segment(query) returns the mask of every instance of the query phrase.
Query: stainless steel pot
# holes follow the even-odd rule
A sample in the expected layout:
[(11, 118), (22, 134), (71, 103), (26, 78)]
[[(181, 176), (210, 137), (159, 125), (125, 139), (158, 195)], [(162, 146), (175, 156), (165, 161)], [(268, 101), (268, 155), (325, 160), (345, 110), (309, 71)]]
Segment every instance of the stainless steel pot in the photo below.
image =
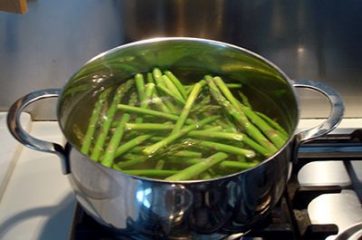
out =
[[(49, 89), (33, 92), (17, 100), (9, 110), (8, 125), (11, 132), (16, 139), (26, 146), (41, 151), (57, 154), (63, 163), (63, 173), (68, 175), (74, 189), (77, 199), (83, 208), (100, 223), (118, 231), (143, 238), (166, 239), (179, 238), (184, 239), (219, 238), (231, 233), (247, 231), (267, 215), (280, 198), (285, 188), (291, 163), (299, 144), (325, 134), (334, 129), (341, 120), (344, 109), (341, 97), (331, 88), (319, 82), (305, 81), (292, 81), (279, 69), (269, 61), (256, 54), (242, 48), (224, 43), (204, 39), (184, 38), (162, 38), (141, 41), (121, 46), (101, 54), (88, 62), (73, 76), (63, 89)], [(274, 102), (281, 113), (283, 124), (290, 135), (289, 139), (279, 151), (254, 168), (218, 179), (180, 182), (170, 182), (130, 176), (106, 167), (92, 161), (75, 147), (74, 133), (66, 123), (74, 114), (72, 110), (84, 96), (103, 87), (114, 80), (114, 64), (117, 64), (118, 74), (123, 80), (138, 72), (145, 72), (156, 66), (174, 69), (196, 69), (200, 74), (213, 73), (229, 77), (236, 81), (242, 81), (245, 89), (259, 92), (267, 103)], [(30, 136), (22, 127), (19, 121), (19, 116), (26, 106), (41, 99), (59, 96), (57, 117), (61, 128), (68, 142), (65, 147)], [(295, 88), (310, 88), (325, 95), (331, 103), (331, 115), (321, 124), (311, 129), (296, 133), (299, 116), (299, 109)], [(265, 110), (274, 109), (271, 104)]]

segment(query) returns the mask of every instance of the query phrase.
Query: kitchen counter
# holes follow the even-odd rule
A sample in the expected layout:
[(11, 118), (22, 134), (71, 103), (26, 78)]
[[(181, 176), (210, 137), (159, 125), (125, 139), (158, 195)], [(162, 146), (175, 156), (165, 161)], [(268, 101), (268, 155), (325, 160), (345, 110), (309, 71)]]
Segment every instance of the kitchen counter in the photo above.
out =
[[(72, 220), (76, 204), (75, 198), (68, 180), (66, 176), (61, 173), (61, 166), (58, 157), (52, 154), (35, 151), (29, 148), (23, 147), (20, 153), (4, 193), (0, 201), (0, 239), (5, 240), (51, 240), (63, 240), (69, 238)], [(63, 141), (62, 135), (58, 126), (57, 122), (33, 122), (31, 126), (31, 134), (40, 138), (59, 142)]]

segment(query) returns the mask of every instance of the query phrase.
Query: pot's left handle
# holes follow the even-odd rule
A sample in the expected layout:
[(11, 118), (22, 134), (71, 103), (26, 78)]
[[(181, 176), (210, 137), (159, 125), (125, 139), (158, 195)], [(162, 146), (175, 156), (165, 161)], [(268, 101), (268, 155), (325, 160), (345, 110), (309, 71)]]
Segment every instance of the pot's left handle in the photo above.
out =
[(58, 97), (60, 95), (61, 89), (44, 89), (42, 90), (34, 91), (18, 99), (10, 108), (7, 117), (7, 124), (10, 132), (19, 142), (28, 147), (35, 150), (56, 154), (61, 160), (62, 166), (62, 170), (63, 174), (68, 174), (70, 171), (69, 164), (66, 153), (64, 147), (56, 143), (45, 141), (34, 137), (27, 133), (22, 126), (20, 120), (20, 116), (24, 109), (29, 105), (41, 99)]

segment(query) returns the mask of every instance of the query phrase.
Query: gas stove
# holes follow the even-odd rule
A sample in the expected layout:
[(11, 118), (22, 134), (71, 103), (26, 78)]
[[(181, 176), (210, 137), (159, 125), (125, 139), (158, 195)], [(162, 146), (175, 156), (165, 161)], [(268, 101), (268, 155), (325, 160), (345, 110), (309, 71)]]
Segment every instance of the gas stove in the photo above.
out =
[[(339, 128), (326, 136), (304, 144), (299, 149), (298, 156), (293, 163), (290, 179), (284, 194), (279, 203), (272, 211), (270, 215), (256, 228), (246, 233), (235, 234), (231, 236), (224, 236), (220, 239), (230, 240), (243, 239), (319, 239), (335, 240), (348, 239), (362, 239), (362, 120), (343, 120)], [(21, 146), (12, 164), (14, 168), (9, 168), (6, 179), (1, 183), (4, 187), (0, 193), (0, 239), (39, 239), (43, 240), (54, 239), (133, 239), (144, 239), (135, 233), (131, 237), (119, 235), (100, 225), (84, 212), (76, 202), (69, 183), (67, 177), (61, 174), (60, 161), (53, 155), (34, 151)], [(31, 134), (40, 138), (61, 142), (65, 142), (56, 122), (32, 122), (29, 127)], [(304, 121), (303, 127), (308, 127), (314, 121)], [(10, 156), (2, 154), (2, 159)]]

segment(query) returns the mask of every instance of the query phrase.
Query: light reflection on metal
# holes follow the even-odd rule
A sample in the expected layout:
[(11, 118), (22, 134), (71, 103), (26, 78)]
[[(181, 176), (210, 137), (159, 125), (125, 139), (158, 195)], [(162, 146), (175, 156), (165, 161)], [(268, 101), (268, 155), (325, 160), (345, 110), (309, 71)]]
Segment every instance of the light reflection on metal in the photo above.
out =
[(151, 188), (145, 188), (147, 189), (142, 189), (138, 191), (137, 191), (136, 195), (136, 199), (141, 203), (147, 208), (149, 208), (151, 207), (151, 203), (149, 199), (149, 196), (151, 196), (152, 190)]
[(301, 46), (300, 45), (297, 49), (297, 51), (299, 55), (304, 53), (305, 52), (305, 48)]

